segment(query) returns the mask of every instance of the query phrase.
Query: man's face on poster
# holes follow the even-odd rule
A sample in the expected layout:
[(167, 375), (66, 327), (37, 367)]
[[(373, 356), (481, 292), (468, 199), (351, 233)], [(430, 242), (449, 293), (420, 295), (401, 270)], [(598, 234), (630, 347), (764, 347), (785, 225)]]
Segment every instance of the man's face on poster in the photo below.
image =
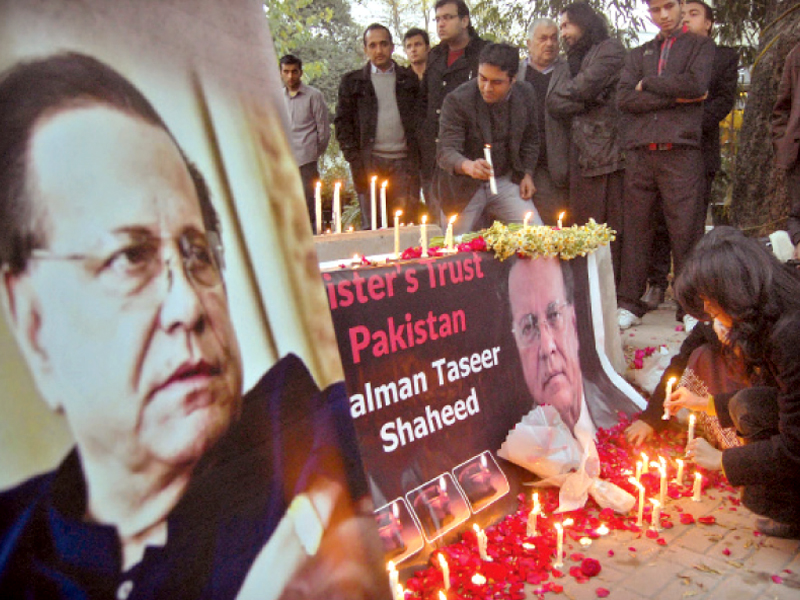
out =
[(44, 225), (46, 247), (35, 251), (24, 273), (15, 276), (10, 286), (23, 349), (44, 398), (52, 408), (64, 412), (82, 455), (114, 457), (135, 470), (156, 462), (178, 464), (194, 462), (224, 434), (240, 409), (242, 377), (239, 350), (230, 318), (224, 286), (208, 240), (195, 185), (175, 143), (164, 130), (131, 115), (103, 105), (93, 104), (59, 110), (38, 120), (29, 142), (26, 182), (35, 219)]
[(580, 416), (582, 389), (582, 379), (578, 351), (579, 347), (574, 306), (568, 302), (561, 267), (557, 258), (539, 258), (535, 259), (519, 259), (512, 268), (509, 277), (509, 291), (514, 333), (528, 390), (536, 404), (548, 404), (555, 407), (571, 431)]

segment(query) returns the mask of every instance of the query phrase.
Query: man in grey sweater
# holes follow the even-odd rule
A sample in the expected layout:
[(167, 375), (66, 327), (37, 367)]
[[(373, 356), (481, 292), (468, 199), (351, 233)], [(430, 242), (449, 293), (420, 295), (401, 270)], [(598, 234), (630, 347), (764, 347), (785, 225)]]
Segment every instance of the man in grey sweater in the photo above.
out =
[(419, 162), (416, 141), (416, 106), (419, 90), (419, 80), (414, 72), (399, 65), (392, 59), (393, 43), (390, 31), (384, 26), (376, 23), (369, 26), (363, 36), (364, 48), (369, 61), (363, 68), (345, 74), (340, 82), (336, 115), (334, 121), (337, 138), (345, 158), (349, 163), (361, 210), (363, 229), (370, 228), (372, 219), (369, 194), (371, 179), (376, 176), (379, 183), (388, 180), (389, 213), (393, 214), (395, 210), (403, 210), (404, 220), (416, 221), (419, 201)]

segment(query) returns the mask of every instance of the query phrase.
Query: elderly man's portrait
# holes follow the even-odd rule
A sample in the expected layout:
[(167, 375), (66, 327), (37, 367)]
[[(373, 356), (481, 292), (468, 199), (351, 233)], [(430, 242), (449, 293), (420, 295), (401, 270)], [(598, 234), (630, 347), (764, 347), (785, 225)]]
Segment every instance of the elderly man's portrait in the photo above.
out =
[[(339, 364), (329, 320), (307, 314), (308, 302), (326, 306), (318, 274), (306, 257), (312, 248), (300, 181), (272, 98), (252, 107), (247, 86), (277, 85), (277, 68), (250, 79), (240, 63), (241, 95), (231, 91), (231, 82), (217, 82), (193, 49), (183, 92), (163, 91), (183, 57), (173, 53), (159, 76), (157, 52), (132, 56), (137, 24), (143, 27), (141, 3), (126, 1), (107, 13), (94, 12), (103, 3), (59, 4), (39, 14), (35, 8), (2, 9), (4, 28), (36, 23), (42, 46), (31, 43), (3, 56), (0, 77), (0, 295), (7, 328), (1, 331), (5, 385), (0, 397), (7, 423), (0, 431), (3, 471), (0, 487), (0, 598), (382, 598), (389, 594)], [(225, 120), (243, 115), (241, 125), (253, 127), (251, 178), (233, 179), (228, 167), (239, 141), (227, 143)], [(264, 216), (263, 228), (291, 230), (289, 237), (272, 241), (293, 247), (297, 262), (252, 250), (252, 222)], [(290, 207), (252, 215), (238, 199), (249, 184), (269, 208), (277, 196)], [(194, 24), (181, 0), (161, 4), (163, 27)], [(117, 45), (90, 47), (79, 35), (101, 22)], [(281, 320), (317, 339), (319, 348), (303, 337), (287, 338), (273, 322)], [(291, 279), (294, 285), (259, 300), (260, 290)], [(231, 16), (219, 34), (234, 40), (238, 24)], [(191, 3), (213, 23), (214, 2)], [(260, 6), (241, 4), (243, 22), (258, 16)]]
[[(512, 331), (518, 353), (526, 389), (534, 406), (549, 405), (555, 408), (565, 425), (574, 433), (581, 429), (593, 436), (597, 427), (609, 427), (617, 421), (617, 411), (630, 412), (636, 409), (635, 405), (620, 393), (615, 391), (601, 375), (596, 353), (588, 342), (583, 348), (580, 340), (588, 337), (589, 342), (593, 342), (590, 320), (592, 316), (588, 306), (583, 307), (583, 319), (579, 318), (576, 292), (575, 261), (551, 257), (527, 258), (513, 257), (508, 273), (508, 300)], [(603, 380), (604, 385), (598, 383), (596, 379)]]

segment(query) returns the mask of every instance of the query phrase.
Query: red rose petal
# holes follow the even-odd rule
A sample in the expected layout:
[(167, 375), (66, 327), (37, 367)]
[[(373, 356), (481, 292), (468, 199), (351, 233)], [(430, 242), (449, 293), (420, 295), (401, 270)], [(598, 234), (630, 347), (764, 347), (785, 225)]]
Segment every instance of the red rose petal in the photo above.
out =
[(730, 556), (731, 554), (731, 552), (729, 548), (726, 548), (722, 550), (722, 553), (726, 556)]
[(666, 540), (663, 538), (658, 538), (656, 541), (659, 545), (666, 546), (667, 544)]
[(582, 574), (586, 577), (592, 577), (597, 575), (601, 572), (602, 568), (600, 563), (598, 560), (591, 558), (586, 558), (582, 560), (580, 568)]
[(706, 515), (708, 516), (699, 517), (697, 520), (699, 523), (706, 524), (713, 524), (717, 521), (713, 515)]
[(771, 578), (773, 582), (777, 584), (781, 584), (783, 583), (783, 579), (778, 575), (772, 575)]
[(652, 529), (648, 529), (646, 533), (646, 537), (650, 539), (654, 539), (658, 537), (658, 533), (654, 530)]
[(627, 549), (631, 552), (636, 552), (636, 548), (631, 546)]
[(600, 587), (595, 590), (597, 598), (605, 598), (609, 596), (610, 592), (609, 590), (605, 588)]
[(615, 554), (613, 550), (609, 550), (608, 552), (608, 556), (611, 557), (613, 557)]
[(694, 516), (688, 513), (683, 513), (680, 517), (680, 522), (685, 525), (693, 524), (695, 521)]

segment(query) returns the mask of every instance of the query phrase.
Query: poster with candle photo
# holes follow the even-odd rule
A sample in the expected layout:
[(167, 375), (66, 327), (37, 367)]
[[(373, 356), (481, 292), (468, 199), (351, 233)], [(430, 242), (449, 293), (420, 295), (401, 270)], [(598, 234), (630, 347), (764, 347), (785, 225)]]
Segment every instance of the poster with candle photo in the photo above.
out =
[(105, 597), (182, 598), (391, 597), (383, 554), (357, 447), (334, 332), (320, 278), (300, 177), (285, 134), (286, 117), (277, 61), (262, 3), (245, 0), (117, 0), (6, 2), (0, 8), (0, 155), (0, 260), (3, 274), (0, 397), (0, 597)]
[[(412, 572), (438, 544), (454, 541), (460, 533), (476, 524), (483, 528), (516, 509), (517, 493), (531, 490), (520, 485), (535, 478), (532, 474), (498, 457), (497, 452), (511, 429), (536, 406), (546, 403), (556, 408), (569, 432), (615, 425), (619, 412), (630, 414), (640, 410), (629, 387), (621, 390), (596, 348), (593, 312), (599, 309), (599, 292), (590, 280), (591, 269), (596, 268), (593, 256), (567, 261), (547, 259), (497, 261), (490, 252), (464, 252), (441, 257), (322, 272), (345, 371), (351, 411), (375, 504), (386, 507), (394, 498), (404, 498), (413, 520), (399, 522), (405, 539), (424, 540), (424, 546), (392, 546), (387, 536), (384, 549), (403, 572)], [(381, 513), (376, 516), (382, 524), (388, 519)]]

